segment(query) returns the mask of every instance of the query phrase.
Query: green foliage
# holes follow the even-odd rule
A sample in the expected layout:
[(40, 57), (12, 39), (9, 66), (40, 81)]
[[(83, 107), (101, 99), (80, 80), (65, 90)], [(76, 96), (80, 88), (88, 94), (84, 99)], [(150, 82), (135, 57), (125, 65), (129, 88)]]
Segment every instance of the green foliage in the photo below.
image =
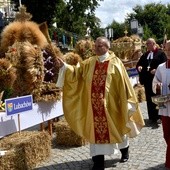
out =
[(157, 42), (157, 40), (156, 35), (153, 34), (151, 30), (148, 26), (147, 24), (145, 25), (144, 25), (143, 29), (145, 30), (145, 34), (143, 36), (144, 41), (145, 40), (149, 38), (150, 37), (154, 38)]
[[(52, 20), (54, 17), (56, 6), (61, 0), (22, 0), (22, 5), (25, 5), (27, 9), (27, 12), (31, 13), (33, 17), (32, 16), (32, 20), (38, 23), (43, 23), (41, 22), (47, 21), (47, 22), (49, 26), (52, 25), (53, 20)], [(19, 5), (19, 4), (18, 0), (13, 0), (16, 5), (17, 10)]]
[[(103, 0), (50, 0), (22, 0), (22, 4), (26, 6), (27, 8), (27, 12), (31, 13), (33, 16), (32, 20), (38, 23), (43, 23), (41, 22), (47, 21), (49, 28), (50, 26), (51, 28), (53, 23), (57, 23), (57, 27), (65, 30), (71, 32), (73, 32), (79, 35), (85, 35), (87, 27), (90, 27), (92, 34), (92, 36), (96, 37), (98, 35), (102, 32), (99, 24), (101, 20), (97, 19), (94, 14), (96, 7), (100, 6), (98, 2)], [(17, 3), (17, 8), (19, 4), (18, 0), (13, 0), (16, 5)]]
[(96, 31), (96, 25), (99, 25), (100, 20), (99, 19), (95, 17), (94, 13), (96, 8), (99, 4), (97, 2), (101, 0), (90, 0), (92, 1), (86, 0), (70, 0), (65, 3), (65, 8), (63, 8), (60, 14), (57, 11), (56, 14), (56, 18), (58, 18), (58, 27), (62, 28), (71, 32), (74, 32), (80, 35), (85, 35), (87, 27), (90, 27), (92, 33), (95, 29)]
[(166, 7), (166, 6), (160, 3), (151, 3), (146, 5), (143, 7), (138, 5), (135, 7), (133, 9), (134, 12), (128, 15), (126, 19), (127, 22), (128, 20), (129, 24), (131, 19), (132, 21), (132, 18), (136, 18), (138, 20), (139, 24), (143, 26), (144, 30), (144, 34), (143, 39), (145, 40), (150, 37), (152, 37), (156, 39), (158, 43), (161, 43), (163, 40), (165, 29), (167, 29), (168, 18), (167, 11), (169, 11), (170, 10), (170, 6)]
[(167, 13), (168, 15), (168, 19), (166, 27), (166, 31), (168, 39), (170, 39), (170, 3), (168, 6), (168, 10), (169, 9)]
[(115, 39), (125, 36), (125, 33), (124, 33), (127, 28), (128, 33), (129, 31), (129, 30), (125, 23), (119, 23), (115, 21), (113, 21), (112, 24), (107, 27), (108, 28), (113, 28), (114, 34), (113, 40), (114, 39)]
[(169, 40), (170, 38), (170, 22), (168, 22), (167, 27), (167, 36)]

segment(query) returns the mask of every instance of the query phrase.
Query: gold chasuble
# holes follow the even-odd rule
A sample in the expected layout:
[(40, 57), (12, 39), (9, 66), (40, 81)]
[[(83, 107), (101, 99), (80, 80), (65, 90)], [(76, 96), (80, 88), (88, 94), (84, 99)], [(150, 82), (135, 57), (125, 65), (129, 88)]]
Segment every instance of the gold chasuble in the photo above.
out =
[[(96, 56), (90, 58), (82, 62), (79, 67), (68, 65), (68, 68), (66, 69), (64, 82), (63, 93), (63, 105), (64, 115), (70, 126), (77, 134), (87, 139), (90, 143), (95, 144), (119, 143), (123, 142), (122, 138), (125, 134), (130, 137), (134, 137), (139, 134), (141, 129), (144, 125), (143, 118), (141, 114), (136, 96), (124, 66), (120, 59), (118, 58), (113, 53), (103, 61), (105, 62), (99, 62)], [(134, 106), (133, 111), (128, 109), (128, 103)]]

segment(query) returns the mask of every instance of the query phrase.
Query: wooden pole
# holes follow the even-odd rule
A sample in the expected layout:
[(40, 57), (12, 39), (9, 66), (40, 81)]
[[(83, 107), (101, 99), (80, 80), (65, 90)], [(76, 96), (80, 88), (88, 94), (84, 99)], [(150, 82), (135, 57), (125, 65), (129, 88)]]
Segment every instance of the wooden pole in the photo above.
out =
[(40, 124), (40, 131), (44, 131), (44, 122), (43, 122), (41, 123)]
[(52, 137), (52, 120), (48, 120), (48, 127), (49, 133)]
[(45, 130), (44, 123), (44, 114), (42, 112), (42, 118), (43, 122), (41, 123), (40, 124), (40, 130), (43, 131)]
[(18, 114), (18, 123), (19, 135), (21, 133), (20, 122), (20, 114)]

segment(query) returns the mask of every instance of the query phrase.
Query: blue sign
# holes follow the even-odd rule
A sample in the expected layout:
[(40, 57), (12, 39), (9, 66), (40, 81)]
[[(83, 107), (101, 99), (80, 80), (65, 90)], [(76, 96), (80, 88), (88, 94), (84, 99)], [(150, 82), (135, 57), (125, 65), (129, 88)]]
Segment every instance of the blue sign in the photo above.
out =
[(137, 69), (135, 68), (129, 68), (131, 69), (127, 69), (127, 74), (128, 72), (129, 77), (137, 76), (138, 74)]
[(20, 97), (8, 99), (5, 100), (5, 108), (7, 116), (9, 116), (15, 114), (20, 113), (34, 109), (33, 108), (33, 104), (32, 95), (29, 95)]

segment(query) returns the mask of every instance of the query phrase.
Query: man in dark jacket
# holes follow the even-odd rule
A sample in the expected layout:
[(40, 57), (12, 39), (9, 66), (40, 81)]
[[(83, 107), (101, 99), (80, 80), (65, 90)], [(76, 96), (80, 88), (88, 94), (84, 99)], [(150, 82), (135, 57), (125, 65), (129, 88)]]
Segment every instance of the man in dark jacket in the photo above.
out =
[(152, 90), (152, 81), (156, 70), (159, 64), (160, 64), (166, 61), (167, 59), (165, 54), (163, 50), (158, 48), (154, 39), (153, 38), (149, 38), (146, 42), (147, 50), (140, 58), (136, 66), (136, 68), (139, 74), (139, 80), (142, 85), (144, 85), (146, 98), (148, 114), (149, 120), (150, 120), (155, 123), (155, 122), (160, 123), (160, 118), (158, 115), (158, 111), (156, 108), (156, 106), (152, 101), (151, 97), (155, 95)]

